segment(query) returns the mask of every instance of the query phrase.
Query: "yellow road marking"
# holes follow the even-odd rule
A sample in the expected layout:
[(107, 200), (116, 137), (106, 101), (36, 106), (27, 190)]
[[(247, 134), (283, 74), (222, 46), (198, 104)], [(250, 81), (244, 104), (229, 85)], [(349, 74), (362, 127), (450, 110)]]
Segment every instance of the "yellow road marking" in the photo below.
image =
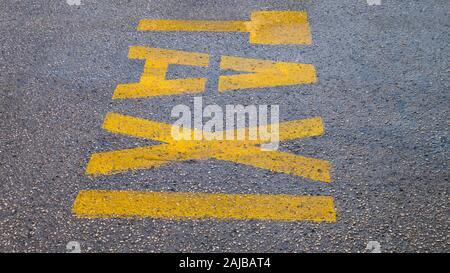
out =
[(141, 59), (146, 60), (143, 73), (139, 83), (125, 84), (119, 84), (114, 92), (113, 99), (138, 98), (142, 97), (170, 95), (189, 92), (193, 93), (204, 92), (207, 78), (192, 78), (165, 80), (169, 64), (188, 65), (192, 66), (207, 67), (209, 64), (209, 54), (162, 49), (142, 47), (143, 46), (131, 46), (129, 52), (129, 59)]
[[(113, 99), (123, 99), (138, 98), (154, 96), (162, 96), (185, 93), (197, 93), (205, 91), (206, 78), (191, 78), (167, 80), (165, 78), (170, 64), (187, 65), (203, 67), (208, 66), (209, 60), (208, 54), (145, 47), (139, 46), (131, 46), (129, 53), (129, 59), (141, 59), (145, 60), (144, 70), (139, 83), (119, 84), (114, 92)], [(317, 80), (315, 67), (310, 64), (305, 64), (282, 62), (278, 62), (267, 60), (228, 56), (222, 56), (220, 67), (223, 70), (232, 70), (242, 72), (250, 72), (247, 74), (243, 74), (220, 76), (218, 88), (219, 92), (242, 89), (272, 87), (302, 84), (314, 84)]]
[(73, 207), (73, 211), (76, 216), (86, 218), (123, 218), (144, 217), (178, 219), (239, 219), (250, 219), (284, 221), (295, 221), (336, 222), (336, 216), (333, 197), (328, 196), (308, 196), (229, 194), (185, 193), (122, 191), (87, 190), (79, 192)]
[[(92, 175), (108, 175), (138, 169), (145, 169), (162, 166), (172, 161), (201, 160), (212, 159), (224, 160), (279, 172), (303, 177), (322, 182), (331, 182), (330, 165), (328, 161), (300, 156), (278, 151), (264, 151), (254, 145), (263, 144), (264, 140), (245, 140), (241, 141), (219, 140), (202, 140), (198, 141), (180, 140), (174, 140), (171, 135), (172, 125), (152, 121), (108, 112), (103, 126), (105, 130), (115, 133), (136, 137), (160, 141), (166, 144), (93, 154), (88, 164), (86, 173)], [(315, 118), (279, 123), (280, 136), (278, 140), (283, 141), (322, 135), (324, 131), (323, 122), (320, 117)], [(204, 136), (210, 133), (200, 131)], [(195, 130), (191, 130), (191, 135), (196, 134)], [(250, 128), (240, 129), (248, 132)]]
[(251, 21), (216, 21), (194, 20), (148, 20), (150, 19), (141, 20), (137, 29), (141, 31), (179, 31), (196, 32), (200, 31), (219, 32), (250, 32), (249, 43), (258, 44), (311, 44), (311, 33), (308, 21), (307, 13), (303, 11), (256, 11), (251, 13)]
[(140, 31), (174, 31), (197, 32), (248, 32), (247, 22), (243, 21), (222, 21), (200, 20), (158, 20), (144, 19), (139, 22), (137, 29)]
[(302, 84), (311, 84), (317, 81), (316, 73), (314, 65), (282, 62), (275, 62), (266, 60), (242, 58), (240, 57), (222, 56), (220, 68), (224, 70), (232, 70), (244, 72), (249, 72), (252, 74), (243, 74), (220, 76), (219, 81), (219, 92), (230, 90), (234, 90), (252, 88), (272, 87)]

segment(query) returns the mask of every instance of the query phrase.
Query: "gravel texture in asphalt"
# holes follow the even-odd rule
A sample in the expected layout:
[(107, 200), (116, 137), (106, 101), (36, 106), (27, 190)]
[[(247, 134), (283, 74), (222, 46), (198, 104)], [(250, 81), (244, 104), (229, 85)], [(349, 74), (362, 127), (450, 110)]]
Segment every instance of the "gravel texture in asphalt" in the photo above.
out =
[[(382, 5), (369, 5), (363, 0), (317, 0), (313, 1), (235, 0), (164, 0), (117, 0), (105, 1), (81, 0), (81, 5), (70, 5), (64, 0), (3, 0), (0, 6), (0, 252), (66, 252), (67, 242), (78, 241), (84, 252), (364, 252), (369, 241), (379, 241), (383, 252), (429, 252), (448, 251), (449, 127), (449, 2), (445, 0), (413, 1), (382, 0)], [(155, 142), (109, 133), (101, 128), (108, 111), (169, 123), (174, 121), (170, 114), (173, 107), (180, 104), (192, 105), (195, 94), (186, 94), (129, 100), (113, 100), (112, 95), (117, 84), (138, 82), (143, 68), (143, 61), (128, 59), (128, 48), (134, 45), (189, 51), (210, 54), (210, 66), (206, 68), (178, 66), (170, 67), (168, 78), (205, 77), (209, 79), (203, 97), (204, 104), (279, 105), (281, 122), (320, 116), (325, 122), (324, 136), (282, 142), (279, 150), (330, 161), (332, 165), (332, 183), (318, 183), (304, 178), (225, 161), (211, 160), (176, 162), (156, 168), (93, 178), (85, 174), (87, 164), (92, 153), (157, 144)], [(329, 195), (334, 197), (337, 219), (335, 223), (294, 222), (247, 220), (94, 219), (76, 218), (71, 210), (78, 192), (87, 189), (246, 194)], [(247, 33), (222, 33), (140, 32), (135, 29), (141, 19), (249, 20), (251, 11), (274, 10), (307, 11), (313, 39), (312, 45), (250, 45)], [(223, 55), (312, 64), (316, 67), (318, 81), (314, 84), (245, 90), (217, 93), (220, 59)]]

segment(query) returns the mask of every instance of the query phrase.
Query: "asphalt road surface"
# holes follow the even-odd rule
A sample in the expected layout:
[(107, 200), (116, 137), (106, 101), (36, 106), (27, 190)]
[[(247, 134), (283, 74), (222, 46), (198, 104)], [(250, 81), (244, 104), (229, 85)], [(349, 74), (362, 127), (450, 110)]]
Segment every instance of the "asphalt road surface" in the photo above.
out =
[[(368, 244), (383, 252), (449, 252), (448, 210), (449, 168), (449, 4), (448, 0), (408, 1), (382, 0), (380, 5), (369, 5), (367, 0), (283, 0), (209, 1), (142, 0), (82, 1), (50, 0), (4, 0), (0, 5), (0, 252), (67, 252), (72, 245), (84, 252), (365, 252)], [(176, 105), (193, 106), (194, 97), (202, 96), (204, 105), (279, 105), (281, 123), (318, 117), (323, 134), (281, 141), (279, 152), (290, 154), (294, 160), (267, 162), (267, 156), (232, 155), (238, 148), (222, 149), (222, 159), (192, 157), (179, 160), (168, 158), (176, 147), (161, 151), (160, 165), (141, 158), (144, 166), (137, 167), (129, 160), (112, 163), (111, 170), (89, 168), (95, 155), (107, 152), (159, 145), (158, 139), (135, 137), (101, 128), (110, 113), (169, 124), (174, 122), (171, 112)], [(137, 30), (142, 19), (201, 20), (249, 22), (254, 11), (305, 11), (312, 43), (285, 44), (255, 43), (242, 28), (237, 32), (179, 32)], [(117, 85), (139, 82), (145, 62), (128, 56), (131, 46), (200, 53), (200, 66), (169, 65), (166, 79), (205, 78), (207, 83), (202, 92), (170, 94), (121, 99), (113, 98)], [(314, 65), (316, 79), (308, 83), (238, 89), (221, 92), (221, 77), (242, 72), (220, 70), (224, 56)], [(303, 170), (299, 156), (321, 160), (330, 169)], [(249, 84), (263, 85), (279, 78), (266, 75)], [(157, 66), (147, 73), (158, 73), (165, 69)], [(240, 164), (252, 156), (255, 164)], [(296, 37), (279, 30), (283, 37)], [(122, 128), (133, 122), (122, 122)]]

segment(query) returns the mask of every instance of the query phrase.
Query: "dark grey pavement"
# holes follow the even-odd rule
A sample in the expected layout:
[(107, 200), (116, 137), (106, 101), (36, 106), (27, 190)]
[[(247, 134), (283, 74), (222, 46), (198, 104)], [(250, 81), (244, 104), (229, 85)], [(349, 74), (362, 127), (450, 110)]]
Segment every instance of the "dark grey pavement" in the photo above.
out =
[[(121, 0), (105, 1), (81, 0), (81, 6), (68, 5), (65, 0), (3, 0), (0, 6), (0, 252), (66, 252), (67, 242), (78, 241), (83, 252), (363, 252), (369, 241), (379, 241), (383, 252), (449, 252), (449, 114), (450, 6), (448, 0), (412, 1), (382, 0), (382, 6), (369, 6), (365, 0), (276, 1), (272, 0), (208, 0), (165, 1)], [(92, 153), (141, 146), (150, 142), (108, 133), (100, 128), (107, 112), (116, 112), (171, 123), (170, 112), (176, 104), (192, 104), (194, 95), (185, 95), (114, 101), (111, 96), (117, 84), (139, 81), (143, 62), (127, 59), (128, 47), (139, 45), (212, 54), (212, 67), (206, 68), (173, 67), (169, 76), (174, 78), (201, 75), (210, 79), (203, 99), (206, 104), (280, 104), (281, 121), (321, 116), (327, 129), (323, 137), (283, 142), (280, 149), (294, 153), (329, 160), (332, 164), (333, 183), (315, 183), (303, 178), (215, 160), (174, 163), (158, 168), (95, 178), (85, 176), (86, 165)], [(332, 195), (335, 200), (337, 223), (217, 220), (99, 219), (78, 219), (71, 213), (72, 205), (79, 191), (87, 189), (239, 193)], [(311, 46), (286, 46), (250, 45), (246, 34), (226, 33), (156, 33), (135, 31), (140, 19), (178, 19), (247, 20), (253, 10), (304, 10), (308, 12), (313, 41)], [(303, 85), (217, 94), (218, 61), (221, 55), (315, 64), (319, 81), (313, 85)]]

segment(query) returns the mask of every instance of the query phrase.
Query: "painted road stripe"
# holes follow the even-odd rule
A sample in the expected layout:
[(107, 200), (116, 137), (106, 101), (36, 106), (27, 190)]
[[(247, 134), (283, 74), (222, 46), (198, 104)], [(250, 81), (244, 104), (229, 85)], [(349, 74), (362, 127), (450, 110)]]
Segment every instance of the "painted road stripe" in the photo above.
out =
[(260, 220), (295, 221), (336, 222), (336, 217), (333, 198), (328, 196), (307, 196), (273, 195), (223, 194), (156, 192), (86, 190), (79, 193), (74, 204), (73, 211), (76, 216), (82, 218), (132, 218), (137, 217), (142, 218), (146, 217), (176, 219), (232, 219), (245, 220), (255, 219)]
[(220, 66), (221, 70), (231, 70), (243, 72), (250, 72), (250, 74), (243, 74), (220, 76), (218, 88), (220, 92), (231, 90), (271, 87), (305, 84), (312, 84), (317, 81), (316, 72), (314, 65), (282, 62), (276, 62), (258, 59), (251, 59), (239, 57), (227, 56), (222, 56)]
[(145, 19), (140, 21), (137, 29), (140, 31), (177, 31), (196, 32), (200, 31), (219, 32), (250, 32), (249, 43), (258, 44), (306, 44), (308, 45), (312, 43), (311, 35), (307, 13), (303, 11), (255, 11), (251, 13), (251, 21), (211, 21), (189, 20), (155, 20)]
[[(330, 167), (330, 161), (305, 157), (278, 151), (265, 151), (254, 145), (263, 144), (264, 140), (244, 140), (240, 141), (232, 140), (202, 140), (198, 141), (184, 140), (174, 140), (171, 135), (172, 125), (114, 113), (108, 113), (103, 126), (105, 130), (124, 135), (166, 142), (165, 144), (92, 154), (85, 173), (92, 175), (108, 175), (140, 169), (147, 169), (164, 165), (172, 161), (202, 160), (213, 159), (224, 160), (269, 170), (304, 177), (316, 181), (331, 182)], [(324, 130), (323, 122), (320, 117), (315, 118), (279, 123), (279, 140), (282, 141), (323, 135)], [(189, 134), (194, 135), (193, 130)], [(240, 130), (250, 130), (246, 128)]]
[(171, 95), (183, 93), (198, 93), (205, 91), (206, 78), (190, 78), (166, 80), (166, 75), (170, 64), (185, 65), (203, 67), (209, 66), (209, 54), (154, 48), (150, 48), (141, 46), (131, 46), (129, 52), (129, 58), (145, 60), (144, 70), (139, 83), (125, 84), (119, 84), (116, 88), (112, 99), (122, 99), (139, 98), (143, 97)]

